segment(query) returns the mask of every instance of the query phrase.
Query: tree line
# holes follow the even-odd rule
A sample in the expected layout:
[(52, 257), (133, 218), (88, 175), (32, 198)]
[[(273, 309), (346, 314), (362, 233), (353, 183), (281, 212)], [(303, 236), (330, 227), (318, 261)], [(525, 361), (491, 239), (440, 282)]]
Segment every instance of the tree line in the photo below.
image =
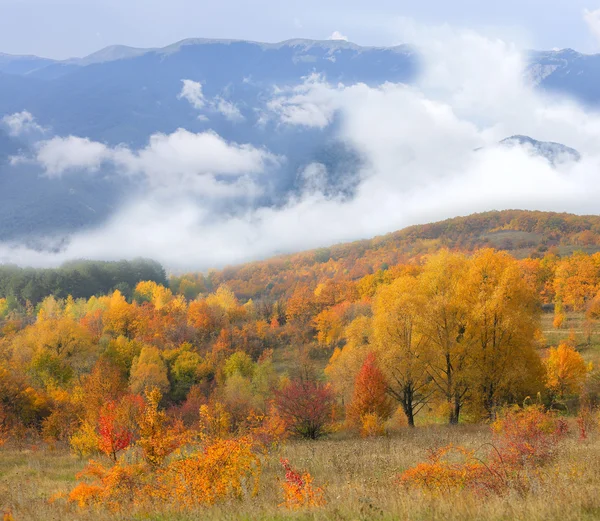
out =
[(0, 298), (7, 298), (13, 307), (26, 305), (26, 303), (36, 306), (45, 298), (51, 295), (59, 299), (68, 297), (88, 299), (92, 296), (110, 293), (117, 289), (128, 298), (131, 298), (134, 289), (138, 282), (148, 280), (167, 285), (165, 270), (158, 262), (145, 259), (137, 259), (132, 261), (97, 261), (81, 260), (68, 262), (57, 268), (36, 269), (32, 268), (24, 268), (14, 265), (0, 265)]

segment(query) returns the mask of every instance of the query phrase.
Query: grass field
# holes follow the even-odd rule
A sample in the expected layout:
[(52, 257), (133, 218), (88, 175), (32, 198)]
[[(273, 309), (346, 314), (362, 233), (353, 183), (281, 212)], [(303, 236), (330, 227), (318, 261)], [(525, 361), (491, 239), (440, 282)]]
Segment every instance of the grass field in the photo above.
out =
[[(490, 441), (489, 429), (485, 426), (431, 427), (406, 430), (389, 437), (365, 440), (336, 438), (315, 442), (290, 441), (279, 453), (266, 457), (258, 495), (185, 514), (161, 511), (160, 505), (148, 513), (90, 511), (82, 510), (61, 500), (51, 504), (47, 500), (56, 493), (69, 491), (75, 484), (75, 475), (83, 466), (83, 462), (63, 451), (21, 451), (5, 449), (0, 452), (0, 506), (11, 509), (15, 520), (44, 521), (121, 519), (126, 520), (226, 520), (230, 519), (261, 520), (293, 519), (354, 520), (479, 520), (567, 521), (600, 519), (600, 438), (593, 437), (581, 443), (574, 434), (562, 444), (558, 460), (544, 471), (544, 476), (528, 495), (482, 498), (463, 491), (440, 497), (430, 497), (418, 491), (403, 489), (394, 482), (398, 473), (424, 459), (428, 449), (452, 443), (477, 449)], [(296, 467), (310, 471), (317, 484), (325, 487), (327, 504), (319, 509), (290, 512), (278, 506), (282, 500), (279, 480), (283, 479), (283, 471), (278, 461), (281, 456), (288, 458)]]

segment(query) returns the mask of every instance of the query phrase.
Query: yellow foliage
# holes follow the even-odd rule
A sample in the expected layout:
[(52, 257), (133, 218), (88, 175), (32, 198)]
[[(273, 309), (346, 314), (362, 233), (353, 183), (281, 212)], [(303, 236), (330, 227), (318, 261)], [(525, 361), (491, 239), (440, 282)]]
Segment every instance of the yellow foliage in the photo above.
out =
[(231, 416), (225, 409), (222, 403), (216, 402), (209, 405), (204, 404), (200, 408), (200, 419), (199, 421), (201, 437), (204, 439), (221, 439), (226, 437), (229, 435), (231, 426)]
[(70, 444), (73, 451), (81, 458), (91, 456), (98, 453), (99, 437), (94, 425), (87, 421), (84, 421), (78, 430), (70, 437)]
[(204, 450), (190, 457), (172, 462), (166, 468), (159, 470), (157, 478), (157, 488), (161, 499), (174, 503), (179, 508), (191, 508), (201, 505), (210, 505), (228, 498), (238, 498), (248, 494), (255, 495), (258, 490), (261, 468), (260, 461), (252, 450), (252, 441), (247, 438), (225, 440), (216, 440), (207, 445)]
[(374, 413), (367, 413), (362, 416), (361, 421), (360, 434), (362, 438), (368, 437), (381, 436), (385, 434), (385, 426), (384, 422), (380, 416)]
[(186, 441), (185, 434), (178, 426), (172, 427), (168, 425), (168, 419), (166, 414), (163, 410), (159, 410), (159, 404), (162, 398), (162, 394), (158, 388), (154, 388), (146, 392), (147, 405), (138, 420), (140, 437), (137, 443), (141, 447), (145, 461), (152, 467), (157, 467), (161, 466), (167, 457)]
[(574, 394), (580, 392), (584, 384), (588, 372), (591, 368), (586, 364), (582, 356), (567, 342), (561, 342), (557, 348), (551, 348), (546, 364), (547, 376), (547, 387), (561, 398), (568, 394)]

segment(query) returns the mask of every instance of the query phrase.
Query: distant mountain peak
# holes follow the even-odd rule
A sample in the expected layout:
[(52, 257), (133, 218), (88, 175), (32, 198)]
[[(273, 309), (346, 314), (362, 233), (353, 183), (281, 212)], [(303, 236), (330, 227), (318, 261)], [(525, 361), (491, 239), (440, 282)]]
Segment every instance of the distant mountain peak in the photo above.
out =
[(563, 144), (554, 142), (547, 142), (539, 141), (528, 136), (522, 135), (513, 135), (501, 141), (500, 144), (507, 147), (522, 146), (530, 146), (534, 154), (544, 157), (553, 165), (566, 161), (575, 161), (577, 162), (581, 160), (581, 154), (576, 150)]
[(122, 45), (111, 45), (89, 55), (83, 58), (77, 58), (65, 61), (68, 63), (84, 66), (97, 63), (101, 63), (123, 59), (133, 58), (154, 50), (150, 48), (138, 48)]

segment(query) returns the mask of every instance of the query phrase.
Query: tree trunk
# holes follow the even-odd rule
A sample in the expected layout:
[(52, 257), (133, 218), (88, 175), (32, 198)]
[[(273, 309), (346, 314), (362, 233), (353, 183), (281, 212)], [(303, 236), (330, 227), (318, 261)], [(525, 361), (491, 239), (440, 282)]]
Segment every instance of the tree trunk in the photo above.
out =
[(459, 418), (461, 406), (460, 399), (458, 395), (459, 394), (455, 394), (450, 414), (450, 422), (448, 422), (452, 425), (457, 425), (459, 422)]
[(406, 415), (409, 427), (415, 427), (414, 420), (413, 394), (412, 388), (405, 388), (402, 403), (405, 414)]

